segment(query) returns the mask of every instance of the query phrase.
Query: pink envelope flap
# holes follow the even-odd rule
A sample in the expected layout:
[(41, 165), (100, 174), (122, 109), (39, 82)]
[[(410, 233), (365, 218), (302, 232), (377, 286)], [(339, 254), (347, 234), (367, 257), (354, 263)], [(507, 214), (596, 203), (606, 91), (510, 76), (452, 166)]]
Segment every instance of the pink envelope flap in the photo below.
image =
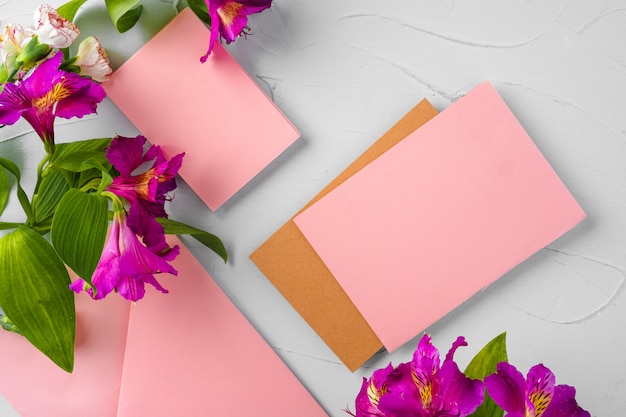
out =
[(415, 336), (480, 290), (576, 225), (586, 216), (491, 84), (483, 83), (295, 218), (295, 222), (387, 349), (392, 351)]
[(179, 174), (211, 209), (215, 210), (230, 198), (299, 137), (298, 131), (228, 52), (218, 42), (206, 63), (202, 64), (199, 59), (206, 51), (210, 35), (209, 31), (190, 9), (185, 9), (160, 32), (119, 68), (103, 86), (111, 99), (152, 144), (160, 145), (168, 157), (183, 152), (187, 153)]
[(325, 412), (192, 255), (181, 246), (181, 253), (173, 264), (179, 273), (177, 277), (161, 278), (159, 282), (170, 291), (166, 296), (151, 290), (144, 299), (132, 306), (120, 397), (118, 417), (225, 416), (239, 417), (252, 414), (276, 417), (311, 416), (326, 416)]

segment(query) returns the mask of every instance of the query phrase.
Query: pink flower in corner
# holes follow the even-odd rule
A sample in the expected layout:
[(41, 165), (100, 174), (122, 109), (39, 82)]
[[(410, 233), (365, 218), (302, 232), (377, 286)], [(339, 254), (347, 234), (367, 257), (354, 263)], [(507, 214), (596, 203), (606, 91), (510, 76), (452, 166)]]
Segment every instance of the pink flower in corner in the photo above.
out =
[(225, 39), (227, 43), (234, 41), (239, 35), (247, 29), (247, 16), (256, 13), (263, 11), (271, 6), (271, 0), (205, 0), (211, 20), (211, 33), (209, 47), (206, 55), (200, 59), (204, 63), (211, 52), (218, 37)]
[(356, 417), (403, 417), (408, 416), (431, 417), (440, 417), (449, 416), (464, 417), (472, 414), (483, 401), (484, 395), (483, 382), (466, 377), (459, 369), (453, 358), (455, 352), (458, 347), (467, 345), (464, 338), (460, 337), (454, 342), (444, 361), (440, 364), (439, 351), (432, 345), (430, 336), (424, 334), (414, 354), (413, 362), (400, 364), (397, 368), (388, 367), (375, 372), (369, 381), (364, 380), (361, 390), (356, 400)]
[(575, 388), (565, 385), (555, 385), (555, 376), (548, 368), (541, 364), (533, 366), (529, 371), (526, 378), (512, 365), (506, 362), (502, 362), (497, 365), (496, 373), (485, 377), (485, 385), (489, 394), (499, 407), (505, 410), (508, 417), (590, 417), (590, 413), (578, 406), (575, 398)]

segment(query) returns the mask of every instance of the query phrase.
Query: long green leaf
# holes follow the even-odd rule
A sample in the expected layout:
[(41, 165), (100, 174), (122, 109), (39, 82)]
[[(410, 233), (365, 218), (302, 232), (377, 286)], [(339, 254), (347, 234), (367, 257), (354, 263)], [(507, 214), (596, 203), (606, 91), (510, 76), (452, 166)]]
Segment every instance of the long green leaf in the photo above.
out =
[(60, 257), (75, 273), (88, 282), (91, 282), (91, 278), (102, 253), (106, 236), (108, 224), (108, 200), (100, 195), (88, 194), (75, 189), (70, 189), (59, 202), (53, 218), (50, 235), (53, 245)]
[(111, 166), (104, 155), (104, 149), (111, 143), (111, 138), (101, 138), (99, 139), (93, 139), (61, 144), (57, 144), (55, 153), (50, 162), (48, 167), (53, 168), (67, 170), (73, 172), (80, 172), (92, 168), (91, 164), (87, 166), (84, 162), (88, 160), (95, 160), (104, 166)]
[(8, 202), (9, 192), (10, 191), (9, 187), (8, 176), (3, 166), (0, 166), (0, 216), (3, 212)]
[(11, 222), (0, 222), (0, 230), (5, 230), (17, 228), (19, 226), (23, 225), (23, 223)]
[(104, 0), (112, 21), (119, 32), (122, 33), (126, 32), (134, 26), (140, 17), (142, 11), (142, 7), (139, 0)]
[[(485, 376), (489, 375), (495, 372), (498, 363), (508, 361), (508, 357), (506, 347), (506, 333), (502, 333), (493, 339), (471, 360), (464, 373), (470, 378), (483, 380)], [(505, 411), (498, 407), (485, 390), (485, 400), (470, 417), (502, 417)]]
[(76, 14), (78, 10), (87, 0), (72, 0), (57, 8), (57, 12), (63, 17), (68, 20), (73, 22), (75, 18)]
[(224, 263), (228, 261), (228, 254), (226, 249), (221, 240), (218, 236), (174, 220), (163, 218), (157, 218), (157, 220), (164, 228), (166, 234), (176, 234), (178, 235), (189, 234), (214, 252), (223, 259)]
[(20, 185), (21, 175), (20, 171), (17, 165), (11, 161), (7, 159), (0, 157), (0, 165), (4, 167), (8, 171), (16, 178), (17, 184), (17, 193), (18, 199), (24, 211), (29, 219), (32, 218), (32, 207), (30, 202), (26, 193)]
[(75, 316), (74, 295), (68, 287), (70, 280), (68, 272), (50, 244), (38, 233), (24, 226), (20, 227), (0, 239), (0, 304), (8, 317), (29, 341), (61, 368), (68, 372), (73, 371), (75, 330)]
[(56, 170), (50, 170), (44, 178), (43, 178), (39, 188), (40, 191), (36, 198), (33, 199), (33, 216), (36, 224), (40, 224), (45, 222), (50, 221), (59, 202), (63, 196), (70, 188), (70, 187), (62, 173)]

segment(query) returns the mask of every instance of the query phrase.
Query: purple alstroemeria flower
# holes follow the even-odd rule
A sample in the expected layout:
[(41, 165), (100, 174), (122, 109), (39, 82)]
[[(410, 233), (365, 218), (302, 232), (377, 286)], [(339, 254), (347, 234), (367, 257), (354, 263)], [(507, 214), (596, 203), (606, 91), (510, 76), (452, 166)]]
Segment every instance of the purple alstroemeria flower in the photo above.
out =
[(99, 262), (93, 275), (91, 287), (82, 278), (75, 281), (69, 286), (72, 290), (78, 293), (85, 289), (94, 299), (102, 299), (115, 289), (123, 298), (133, 301), (143, 298), (145, 291), (145, 283), (150, 284), (163, 293), (168, 293), (159, 283), (153, 275), (159, 273), (169, 273), (177, 276), (177, 272), (167, 261), (177, 256), (179, 250), (177, 246), (168, 251), (166, 255), (160, 256), (142, 244), (127, 223), (126, 213), (124, 209), (115, 211), (110, 233)]
[(581, 408), (575, 400), (575, 388), (565, 385), (555, 385), (555, 376), (548, 368), (541, 364), (533, 366), (529, 371), (526, 378), (512, 365), (506, 362), (502, 362), (497, 365), (496, 373), (485, 377), (485, 385), (489, 394), (496, 404), (506, 411), (508, 417), (590, 417), (590, 413)]
[(211, 20), (211, 33), (208, 51), (200, 60), (204, 63), (210, 54), (217, 39), (225, 39), (228, 44), (234, 41), (242, 32), (246, 34), (248, 15), (261, 12), (271, 6), (271, 0), (205, 0)]
[(356, 410), (356, 414), (349, 413), (356, 417), (384, 417), (384, 414), (380, 411), (378, 407), (381, 397), (388, 392), (388, 385), (387, 380), (390, 374), (396, 371), (390, 363), (386, 368), (380, 369), (375, 371), (370, 379), (363, 378), (363, 381), (361, 389), (355, 401)]
[[(128, 201), (130, 205), (128, 220), (128, 225), (135, 233), (143, 238), (144, 243), (156, 253), (163, 254), (170, 250), (165, 240), (162, 226), (154, 219), (158, 217), (166, 218), (165, 203), (168, 198), (168, 193), (176, 188), (175, 176), (180, 168), (184, 154), (179, 154), (168, 160), (163, 154), (160, 147), (152, 145), (144, 152), (146, 138), (142, 136), (131, 138), (116, 136), (106, 150), (105, 156), (120, 174), (106, 189)], [(152, 166), (143, 173), (135, 173), (140, 166), (153, 160)]]
[(483, 401), (484, 397), (483, 382), (466, 377), (459, 369), (453, 358), (455, 352), (458, 347), (467, 345), (463, 337), (459, 337), (453, 344), (444, 361), (440, 364), (439, 351), (432, 345), (430, 336), (424, 335), (420, 341), (414, 355), (412, 362), (401, 364), (391, 371), (391, 365), (384, 369), (376, 372), (370, 380), (364, 382), (356, 401), (356, 417), (374, 416), (379, 417), (440, 417), (447, 416), (464, 417), (472, 414)]
[(0, 95), (0, 123), (7, 124), (14, 124), (21, 116), (29, 123), (42, 140), (48, 153), (54, 153), (54, 123), (55, 117), (66, 118), (79, 117), (96, 112), (97, 105), (105, 98), (106, 94), (101, 86), (89, 79), (74, 73), (70, 73), (59, 69), (64, 55), (60, 52), (53, 57), (39, 65), (28, 78), (16, 83), (6, 83)]

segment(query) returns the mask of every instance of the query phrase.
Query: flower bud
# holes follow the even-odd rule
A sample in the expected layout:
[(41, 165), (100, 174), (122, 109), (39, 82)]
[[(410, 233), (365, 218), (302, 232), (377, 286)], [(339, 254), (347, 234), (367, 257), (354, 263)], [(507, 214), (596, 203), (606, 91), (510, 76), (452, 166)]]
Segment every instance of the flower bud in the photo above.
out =
[(79, 73), (82, 75), (91, 77), (94, 81), (103, 82), (107, 80), (112, 71), (108, 57), (105, 50), (100, 43), (95, 37), (91, 36), (83, 40), (80, 44), (73, 65), (80, 67)]

